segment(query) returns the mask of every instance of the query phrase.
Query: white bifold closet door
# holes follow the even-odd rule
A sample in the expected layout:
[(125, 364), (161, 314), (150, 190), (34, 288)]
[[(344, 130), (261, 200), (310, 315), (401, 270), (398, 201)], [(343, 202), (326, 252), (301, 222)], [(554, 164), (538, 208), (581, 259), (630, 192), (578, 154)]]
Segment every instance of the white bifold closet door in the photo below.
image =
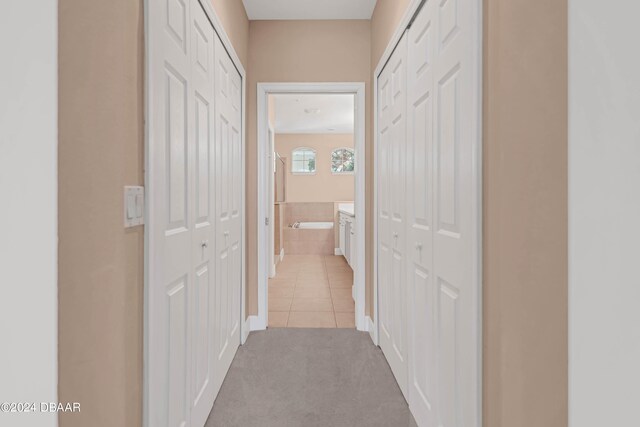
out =
[(204, 425), (230, 363), (240, 342), (241, 283), (240, 132), (241, 78), (224, 49), (198, 0), (168, 0), (151, 3), (148, 9), (149, 86), (147, 168), (148, 203), (147, 228), (147, 285), (145, 371), (147, 404), (145, 410), (145, 424), (154, 427), (200, 427)]
[(406, 395), (408, 365), (407, 358), (407, 308), (406, 259), (406, 194), (407, 140), (406, 136), (407, 126), (406, 114), (407, 108), (407, 46), (405, 33), (379, 77), (378, 86), (378, 195), (378, 286), (380, 346), (383, 350), (402, 391)]
[(216, 282), (215, 343), (216, 393), (220, 387), (240, 342), (242, 260), (241, 259), (241, 222), (242, 184), (241, 133), (241, 78), (219, 39), (216, 37), (215, 62), (216, 100), (215, 178), (216, 184), (216, 236), (217, 278)]
[[(478, 189), (477, 170), (479, 101), (477, 44), (477, 24), (473, 23), (474, 0), (427, 0), (379, 77), (378, 151), (379, 195), (379, 278), (380, 344), (420, 426), (454, 427), (477, 427), (479, 423), (480, 366), (479, 339), (480, 335), (478, 273)], [(399, 161), (390, 145), (402, 147), (404, 143), (386, 135), (391, 124), (399, 123), (399, 115), (387, 112), (389, 103), (402, 98), (406, 106), (406, 147)], [(391, 78), (400, 61), (406, 50), (406, 98), (393, 89), (393, 82), (401, 82), (403, 77)], [(389, 211), (394, 197), (404, 197), (405, 203), (400, 213)], [(393, 263), (401, 259), (389, 253), (404, 254), (405, 272), (395, 272)], [(393, 218), (403, 218), (406, 229), (393, 229)], [(397, 177), (393, 164), (402, 165), (402, 177)], [(392, 328), (404, 321), (405, 331)], [(405, 248), (389, 249), (402, 244)], [(391, 83), (391, 93), (385, 88)]]

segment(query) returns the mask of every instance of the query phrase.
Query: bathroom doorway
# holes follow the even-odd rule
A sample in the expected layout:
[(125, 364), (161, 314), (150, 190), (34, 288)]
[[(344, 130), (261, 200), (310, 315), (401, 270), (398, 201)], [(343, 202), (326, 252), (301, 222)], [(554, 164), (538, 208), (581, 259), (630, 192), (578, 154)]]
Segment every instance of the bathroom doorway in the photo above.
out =
[(369, 325), (365, 318), (365, 272), (364, 109), (364, 85), (360, 83), (328, 84), (258, 84), (258, 190), (259, 310), (256, 327), (292, 327), (355, 328), (366, 331)]

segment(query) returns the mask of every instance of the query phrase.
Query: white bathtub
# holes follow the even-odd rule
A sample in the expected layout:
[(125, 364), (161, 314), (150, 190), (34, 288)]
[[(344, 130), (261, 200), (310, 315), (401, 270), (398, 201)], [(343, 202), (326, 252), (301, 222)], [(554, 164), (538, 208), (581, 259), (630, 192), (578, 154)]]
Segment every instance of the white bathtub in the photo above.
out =
[(333, 222), (299, 222), (294, 224), (293, 223), (293, 228), (304, 229), (331, 229), (335, 226)]

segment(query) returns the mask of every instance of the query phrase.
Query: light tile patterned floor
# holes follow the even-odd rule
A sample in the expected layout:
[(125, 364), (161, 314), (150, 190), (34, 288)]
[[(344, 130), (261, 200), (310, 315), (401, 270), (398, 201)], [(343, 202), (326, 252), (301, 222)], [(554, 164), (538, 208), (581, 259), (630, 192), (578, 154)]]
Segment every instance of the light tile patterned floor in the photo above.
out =
[(330, 328), (355, 328), (355, 308), (352, 296), (353, 271), (342, 256), (302, 255), (287, 255), (276, 269), (277, 274), (273, 279), (269, 279), (269, 314), (269, 327)]

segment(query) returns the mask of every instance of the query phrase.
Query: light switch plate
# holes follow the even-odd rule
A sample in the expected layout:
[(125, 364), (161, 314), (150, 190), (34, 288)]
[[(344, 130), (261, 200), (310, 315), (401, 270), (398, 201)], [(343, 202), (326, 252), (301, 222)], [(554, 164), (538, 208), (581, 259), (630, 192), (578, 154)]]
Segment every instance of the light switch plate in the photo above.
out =
[(133, 227), (144, 224), (144, 187), (140, 186), (124, 186), (124, 222), (125, 228)]

